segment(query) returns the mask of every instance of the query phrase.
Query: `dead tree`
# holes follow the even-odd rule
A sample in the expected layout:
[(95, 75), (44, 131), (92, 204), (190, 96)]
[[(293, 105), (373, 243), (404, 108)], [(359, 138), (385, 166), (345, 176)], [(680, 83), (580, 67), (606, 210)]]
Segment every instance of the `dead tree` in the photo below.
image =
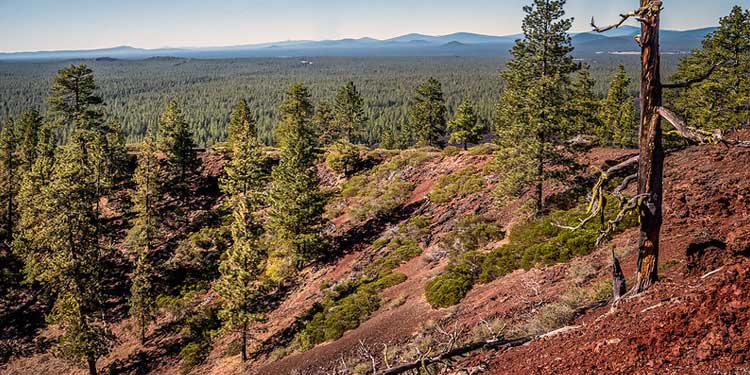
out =
[[(620, 15), (620, 22), (604, 27), (597, 27), (592, 17), (591, 24), (595, 32), (603, 32), (619, 27), (629, 18), (634, 17), (641, 25), (641, 34), (634, 38), (641, 48), (641, 68), (640, 101), (641, 111), (639, 156), (622, 164), (627, 164), (637, 160), (638, 165), (637, 184), (637, 195), (625, 204), (622, 193), (629, 183), (636, 180), (635, 176), (628, 176), (614, 192), (620, 200), (622, 210), (615, 219), (608, 221), (599, 238), (599, 242), (614, 229), (629, 211), (637, 210), (639, 214), (640, 231), (635, 293), (639, 293), (647, 289), (658, 280), (659, 237), (662, 222), (663, 174), (665, 153), (662, 142), (662, 117), (676, 128), (675, 132), (694, 144), (720, 143), (742, 147), (750, 147), (750, 142), (725, 139), (720, 131), (708, 132), (689, 127), (672, 112), (662, 106), (662, 89), (667, 89), (688, 87), (708, 79), (724, 62), (715, 62), (704, 74), (684, 82), (665, 84), (661, 82), (659, 42), (660, 18), (663, 2), (659, 0), (641, 0), (639, 9)], [(569, 228), (575, 230), (598, 215), (603, 215), (604, 209), (602, 187), (611, 174), (605, 172), (595, 187), (591, 205), (589, 207), (590, 216), (577, 227)], [(617, 274), (618, 262), (613, 253), (614, 273)], [(598, 198), (599, 204), (594, 204)]]
[(659, 238), (662, 221), (662, 209), (664, 152), (662, 138), (661, 116), (658, 111), (662, 104), (662, 86), (660, 78), (660, 62), (659, 41), (660, 13), (662, 9), (662, 0), (640, 0), (640, 9), (621, 15), (619, 23), (603, 28), (597, 27), (592, 18), (592, 25), (597, 33), (621, 26), (629, 17), (635, 17), (641, 24), (641, 34), (635, 38), (641, 47), (641, 71), (640, 108), (641, 112), (640, 131), (640, 150), (638, 162), (638, 194), (641, 198), (637, 204), (640, 218), (640, 231), (635, 290), (637, 294), (646, 289), (658, 280), (658, 268)]

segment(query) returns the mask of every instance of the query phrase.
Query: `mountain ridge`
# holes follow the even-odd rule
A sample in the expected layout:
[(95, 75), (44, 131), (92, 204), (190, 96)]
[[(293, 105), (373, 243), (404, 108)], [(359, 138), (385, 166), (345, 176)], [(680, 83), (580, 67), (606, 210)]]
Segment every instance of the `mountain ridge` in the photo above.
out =
[[(296, 57), (356, 56), (400, 56), (483, 55), (504, 55), (523, 34), (514, 34), (501, 36), (464, 32), (457, 32), (444, 35), (431, 35), (416, 33), (411, 33), (387, 39), (377, 39), (369, 37), (320, 40), (295, 40), (227, 46), (203, 47), (167, 47), (150, 49), (124, 45), (98, 49), (58, 50), (10, 52), (0, 52), (0, 61), (52, 61), (57, 60), (110, 58), (135, 60), (161, 56), (188, 58)], [(626, 25), (601, 34), (590, 32), (570, 33), (577, 54), (593, 54), (623, 52), (635, 52), (639, 49), (632, 39), (640, 30), (636, 27)], [(662, 48), (666, 53), (685, 53), (700, 46), (701, 39), (717, 28), (709, 27), (689, 30), (662, 30)]]

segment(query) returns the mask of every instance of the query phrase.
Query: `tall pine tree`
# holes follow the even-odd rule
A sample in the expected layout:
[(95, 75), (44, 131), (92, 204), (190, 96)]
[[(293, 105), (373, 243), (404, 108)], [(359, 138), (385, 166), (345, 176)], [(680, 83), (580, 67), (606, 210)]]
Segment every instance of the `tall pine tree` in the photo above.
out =
[(521, 194), (529, 187), (533, 187), (533, 198), (536, 213), (541, 214), (544, 208), (543, 191), (544, 182), (550, 179), (561, 179), (567, 175), (572, 162), (562, 147), (571, 130), (566, 120), (567, 105), (570, 94), (569, 76), (578, 69), (571, 56), (573, 49), (568, 31), (572, 25), (572, 19), (564, 18), (564, 0), (534, 0), (532, 5), (524, 7), (525, 16), (522, 27), (525, 37), (517, 41), (511, 52), (513, 58), (508, 62), (506, 70), (501, 73), (504, 88), (497, 110), (496, 131), (500, 148), (497, 166), (504, 178), (498, 193), (505, 196)]
[(445, 134), (447, 109), (443, 95), (442, 87), (441, 83), (434, 78), (430, 78), (418, 88), (415, 96), (409, 109), (409, 125), (419, 145), (436, 146), (440, 145), (440, 138)]
[(132, 276), (130, 307), (130, 313), (135, 319), (138, 327), (139, 337), (143, 344), (146, 340), (146, 331), (149, 321), (153, 319), (156, 309), (156, 292), (154, 282), (156, 268), (153, 263), (153, 253), (160, 238), (161, 208), (162, 203), (163, 181), (163, 175), (158, 158), (155, 145), (151, 138), (147, 137), (143, 140), (136, 169), (133, 178), (135, 189), (131, 192), (132, 208), (134, 215), (133, 225), (128, 234), (128, 243), (130, 248), (136, 255), (136, 267)]
[(735, 6), (728, 15), (720, 20), (718, 29), (707, 36), (702, 43), (702, 48), (693, 50), (691, 55), (682, 60), (672, 80), (679, 82), (699, 81), (694, 84), (670, 94), (669, 98), (674, 104), (675, 109), (687, 123), (708, 130), (719, 129), (723, 130), (750, 126), (750, 9), (743, 10), (740, 6)]
[(601, 112), (600, 116), (602, 124), (597, 135), (601, 145), (607, 146), (634, 147), (637, 143), (638, 119), (636, 115), (635, 103), (628, 91), (631, 82), (625, 71), (624, 66), (620, 65), (610, 85), (607, 97), (601, 104)]
[(570, 106), (570, 112), (571, 130), (579, 135), (593, 135), (599, 132), (602, 125), (598, 115), (600, 102), (596, 97), (594, 93), (595, 82), (592, 77), (588, 65), (582, 65), (576, 80), (572, 86), (572, 94), (569, 102)]
[(2, 206), (0, 209), (0, 219), (2, 223), (2, 232), (0, 239), (7, 243), (13, 236), (13, 232), (16, 221), (17, 212), (16, 208), (17, 196), (20, 183), (20, 178), (17, 161), (17, 142), (15, 128), (15, 124), (12, 119), (8, 119), (3, 125), (2, 130), (0, 130), (0, 190)]
[(36, 157), (36, 151), (43, 120), (39, 113), (33, 109), (28, 109), (22, 113), (18, 123), (18, 158), (19, 167), (22, 171), (26, 172), (30, 170)]
[(216, 291), (224, 300), (219, 316), (224, 321), (227, 328), (239, 330), (241, 337), (241, 357), (243, 362), (247, 360), (247, 345), (248, 325), (262, 317), (263, 308), (265, 299), (263, 274), (266, 268), (267, 256), (266, 247), (260, 242), (263, 231), (260, 218), (256, 218), (256, 212), (263, 206), (263, 194), (267, 177), (264, 171), (264, 157), (253, 120), (250, 118), (247, 103), (242, 99), (234, 108), (231, 119), (235, 126), (231, 126), (230, 138), (232, 142), (231, 159), (225, 168), (225, 173), (220, 180), (220, 188), (227, 196), (227, 202), (232, 211), (231, 231), (233, 242), (232, 246), (223, 254), (220, 266), (220, 277), (215, 286)]
[(104, 101), (95, 92), (98, 87), (94, 78), (94, 72), (87, 65), (72, 65), (58, 71), (53, 81), (50, 95), (48, 99), (48, 113), (63, 141), (67, 141), (68, 135), (83, 124), (98, 122), (102, 116), (99, 106)]
[(159, 149), (167, 156), (167, 176), (175, 191), (184, 203), (187, 198), (189, 178), (194, 174), (199, 165), (192, 133), (179, 106), (175, 100), (170, 100), (167, 105), (165, 110), (160, 119), (160, 129)]
[(464, 99), (461, 103), (457, 111), (454, 119), (448, 123), (448, 130), (451, 131), (450, 136), (450, 142), (453, 143), (462, 145), (464, 150), (466, 150), (469, 143), (477, 143), (481, 138), (482, 133), (484, 130), (484, 126), (478, 122), (478, 117), (475, 112), (473, 104), (468, 99)]
[(271, 255), (273, 262), (269, 266), (273, 267), (271, 273), (277, 277), (283, 276), (293, 265), (300, 266), (306, 261), (319, 255), (324, 242), (322, 238), (324, 203), (324, 199), (319, 189), (319, 184), (315, 162), (315, 135), (310, 119), (313, 113), (313, 108), (307, 88), (301, 84), (292, 84), (280, 109), (281, 121), (277, 129), (281, 154), (279, 163), (272, 172), (269, 196), (270, 207), (267, 227), (274, 241), (274, 251)]
[(339, 138), (340, 134), (334, 125), (334, 112), (330, 105), (327, 101), (322, 101), (316, 106), (314, 115), (312, 119), (312, 123), (318, 135), (318, 145), (324, 147), (329, 145)]
[(364, 107), (364, 101), (361, 95), (358, 91), (354, 83), (350, 81), (340, 89), (336, 97), (334, 108), (334, 125), (339, 133), (339, 137), (343, 137), (350, 142), (355, 143), (362, 132), (368, 119)]
[(48, 184), (43, 186), (39, 194), (41, 198), (37, 213), (42, 222), (32, 226), (21, 235), (22, 240), (15, 242), (24, 256), (27, 278), (41, 283), (51, 291), (56, 298), (47, 319), (51, 323), (59, 325), (62, 330), (57, 347), (57, 353), (62, 357), (76, 363), (85, 362), (91, 375), (96, 375), (96, 360), (111, 350), (112, 336), (102, 318), (102, 288), (103, 282), (102, 255), (99, 243), (99, 220), (95, 206), (99, 200), (93, 165), (90, 155), (92, 150), (87, 138), (76, 132), (71, 138), (71, 142), (61, 148)]

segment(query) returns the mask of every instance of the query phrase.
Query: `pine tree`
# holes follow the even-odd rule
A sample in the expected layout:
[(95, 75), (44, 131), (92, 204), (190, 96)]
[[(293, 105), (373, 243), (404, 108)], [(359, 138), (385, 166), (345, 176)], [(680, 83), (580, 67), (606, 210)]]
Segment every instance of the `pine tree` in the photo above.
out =
[(611, 146), (632, 147), (636, 145), (636, 134), (638, 127), (638, 121), (635, 110), (635, 104), (633, 98), (629, 95), (628, 90), (631, 82), (625, 71), (624, 66), (620, 65), (610, 85), (607, 97), (601, 104), (601, 112), (600, 117), (603, 123), (597, 136), (601, 145), (606, 146)]
[(18, 124), (18, 148), (19, 168), (25, 172), (29, 171), (34, 163), (36, 156), (36, 151), (39, 138), (39, 134), (43, 120), (37, 111), (32, 108), (23, 112)]
[(14, 241), (13, 250), (19, 258), (26, 259), (26, 268), (33, 268), (36, 261), (46, 250), (46, 241), (45, 241), (34, 236), (40, 226), (44, 225), (45, 218), (43, 208), (46, 204), (45, 197), (40, 193), (50, 182), (55, 159), (56, 140), (52, 133), (51, 126), (41, 126), (35, 150), (35, 157), (31, 168), (23, 174), (20, 185), (17, 200), (17, 207), (19, 218), (16, 228), (17, 235)]
[(436, 145), (440, 145), (440, 138), (445, 134), (447, 109), (443, 95), (441, 83), (433, 78), (429, 78), (426, 82), (419, 87), (409, 109), (409, 125), (415, 136), (418, 144), (431, 146)]
[(324, 242), (322, 238), (324, 204), (324, 200), (319, 188), (319, 183), (314, 162), (316, 157), (314, 148), (315, 136), (310, 120), (313, 110), (308, 89), (300, 84), (293, 84), (288, 91), (286, 98), (280, 109), (281, 113), (281, 122), (277, 129), (281, 154), (279, 163), (272, 172), (269, 196), (270, 207), (267, 227), (274, 241), (273, 263), (271, 273), (276, 277), (282, 277), (290, 266), (289, 262), (295, 262), (297, 266), (319, 254)]
[(239, 329), (241, 336), (241, 351), (243, 363), (247, 358), (247, 333), (248, 325), (262, 317), (265, 284), (262, 278), (266, 268), (267, 255), (265, 247), (261, 243), (262, 228), (261, 221), (255, 217), (256, 213), (262, 206), (266, 175), (263, 168), (265, 159), (257, 135), (254, 123), (248, 115), (246, 102), (240, 101), (233, 111), (232, 119), (242, 119), (243, 126), (231, 127), (232, 148), (231, 159), (225, 168), (225, 173), (220, 180), (220, 188), (227, 196), (227, 201), (232, 210), (232, 223), (231, 230), (233, 243), (223, 256), (220, 266), (220, 278), (215, 287), (217, 292), (225, 300), (219, 315), (229, 329)]
[(601, 130), (602, 124), (598, 116), (600, 102), (596, 97), (594, 93), (595, 82), (591, 76), (588, 65), (583, 65), (578, 72), (578, 76), (572, 87), (572, 94), (569, 102), (570, 106), (571, 130), (577, 134), (582, 135), (591, 135), (598, 134)]
[(15, 124), (13, 120), (9, 118), (4, 124), (0, 133), (0, 192), (2, 199), (2, 207), (0, 207), (3, 233), (0, 238), (7, 243), (13, 236), (13, 231), (17, 217), (16, 205), (20, 179), (17, 162), (17, 142), (15, 132)]
[(574, 164), (562, 147), (571, 130), (566, 120), (567, 102), (570, 96), (569, 75), (578, 69), (571, 56), (572, 48), (571, 39), (567, 32), (572, 25), (572, 19), (564, 19), (564, 0), (534, 0), (532, 5), (523, 7), (526, 14), (523, 25), (524, 38), (517, 41), (511, 52), (513, 58), (508, 62), (506, 70), (501, 73), (504, 88), (497, 110), (496, 131), (500, 148), (497, 166), (504, 179), (500, 186), (499, 193), (504, 196), (520, 194), (533, 185), (535, 209), (537, 214), (543, 213), (543, 183), (549, 179), (561, 179), (569, 173), (569, 168)]
[(86, 142), (94, 169), (92, 171), (96, 182), (97, 194), (102, 197), (107, 194), (118, 179), (124, 175), (123, 170), (126, 153), (120, 131), (122, 126), (116, 121), (108, 121), (101, 110), (102, 100), (95, 92), (97, 88), (93, 71), (85, 65), (73, 66), (59, 70), (55, 77), (49, 99), (51, 116), (54, 124), (66, 134), (73, 133)]
[(316, 106), (314, 115), (311, 121), (318, 135), (318, 145), (323, 147), (329, 145), (336, 140), (340, 138), (340, 133), (334, 126), (334, 114), (329, 102), (323, 101)]
[(192, 134), (185, 119), (183, 114), (176, 101), (169, 101), (160, 121), (160, 135), (159, 150), (163, 152), (167, 157), (167, 176), (178, 196), (186, 199), (188, 180), (195, 172), (199, 165), (199, 161), (195, 151), (195, 145)]
[(98, 88), (94, 79), (94, 72), (85, 65), (73, 65), (60, 70), (54, 79), (49, 99), (49, 113), (57, 126), (66, 134), (72, 132), (72, 128), (76, 123), (80, 124), (92, 120), (97, 120), (102, 116), (98, 106), (104, 101), (93, 92)]
[[(719, 129), (724, 130), (750, 126), (750, 62), (750, 9), (743, 10), (740, 6), (735, 6), (728, 16), (721, 18), (719, 28), (705, 38), (700, 49), (693, 50), (690, 56), (683, 58), (673, 79), (677, 82), (700, 81), (680, 90), (669, 96), (676, 110), (687, 123), (708, 130)], [(706, 75), (707, 79), (699, 80)]]
[(475, 112), (473, 104), (468, 99), (464, 99), (461, 103), (457, 111), (454, 119), (448, 123), (448, 130), (451, 131), (450, 138), (450, 143), (462, 144), (464, 150), (467, 150), (468, 143), (476, 143), (480, 141), (484, 126), (478, 122), (478, 117)]
[(361, 95), (358, 91), (354, 83), (350, 81), (340, 89), (336, 97), (334, 108), (334, 125), (341, 137), (345, 137), (350, 142), (354, 143), (361, 134), (368, 119), (364, 109), (364, 101)]
[(132, 208), (134, 215), (134, 223), (128, 234), (128, 242), (130, 249), (137, 254), (136, 267), (132, 276), (131, 295), (129, 302), (131, 316), (135, 317), (139, 332), (141, 343), (145, 343), (147, 325), (154, 316), (156, 308), (155, 301), (156, 295), (153, 281), (155, 274), (155, 268), (152, 262), (153, 252), (160, 237), (160, 227), (162, 196), (162, 173), (154, 143), (148, 136), (142, 143), (137, 165), (133, 178), (135, 189), (131, 192)]
[(70, 143), (61, 148), (49, 182), (38, 194), (43, 198), (39, 200), (38, 215), (43, 220), (22, 234), (23, 241), (17, 241), (17, 245), (30, 247), (29, 251), (23, 251), (28, 279), (40, 282), (57, 297), (47, 319), (50, 323), (58, 324), (62, 330), (57, 347), (57, 352), (61, 357), (77, 363), (82, 361), (87, 362), (90, 374), (96, 375), (96, 360), (110, 350), (112, 337), (101, 317), (102, 260), (98, 234), (98, 219), (95, 204), (99, 199), (91, 161), (88, 139), (78, 134), (74, 134)]

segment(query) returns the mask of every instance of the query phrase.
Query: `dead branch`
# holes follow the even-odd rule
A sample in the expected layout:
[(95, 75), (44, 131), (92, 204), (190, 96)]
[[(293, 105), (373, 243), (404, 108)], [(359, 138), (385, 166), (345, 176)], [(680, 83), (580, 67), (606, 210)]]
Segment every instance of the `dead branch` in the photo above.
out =
[(603, 27), (599, 27), (596, 25), (594, 17), (592, 17), (591, 22), (591, 26), (594, 32), (601, 33), (614, 29), (618, 28), (631, 17), (637, 17), (637, 10), (620, 15), (621, 18), (619, 22)]
[[(616, 175), (625, 170), (633, 166), (637, 165), (640, 156), (636, 155), (620, 163), (607, 169), (606, 171), (602, 171), (601, 176), (592, 189), (592, 196), (587, 209), (588, 216), (584, 219), (580, 219), (578, 225), (574, 226), (567, 226), (554, 223), (550, 224), (558, 228), (574, 231), (581, 229), (592, 220), (599, 217), (604, 226), (604, 212), (606, 205), (606, 199), (603, 193), (603, 187), (610, 177)], [(620, 201), (621, 206), (625, 200), (621, 193), (632, 182), (637, 179), (637, 175), (627, 176), (615, 194)]]
[(658, 107), (657, 112), (675, 128), (677, 134), (694, 144), (716, 144), (720, 143), (738, 147), (750, 148), (750, 141), (743, 141), (728, 139), (724, 137), (722, 132), (718, 129), (710, 132), (691, 127), (690, 127), (672, 111), (664, 107)]
[(693, 85), (704, 81), (709, 78), (715, 72), (717, 68), (721, 67), (724, 63), (723, 60), (722, 62), (714, 64), (703, 74), (697, 77), (692, 78), (682, 82), (668, 83), (663, 83), (662, 88), (670, 89), (687, 88)]
[(621, 206), (625, 203), (626, 199), (623, 195), (624, 190), (627, 189), (630, 184), (637, 181), (638, 176), (637, 173), (628, 176), (624, 178), (620, 185), (614, 189), (613, 194), (617, 197), (620, 202)]
[(649, 194), (641, 194), (635, 196), (628, 201), (626, 205), (624, 205), (614, 219), (607, 221), (606, 227), (600, 231), (600, 234), (596, 242), (596, 247), (601, 246), (605, 238), (611, 234), (624, 219), (627, 214), (639, 208), (643, 204), (643, 200), (649, 196)]
[(627, 13), (620, 14), (621, 19), (616, 23), (603, 27), (598, 27), (595, 22), (594, 18), (591, 19), (591, 25), (594, 32), (601, 33), (618, 28), (630, 18), (635, 18), (639, 22), (649, 25), (648, 17), (649, 18), (661, 11), (663, 1), (655, 0), (648, 5)]
[(361, 338), (359, 341), (359, 346), (358, 350), (361, 356), (369, 360), (371, 363), (373, 373), (377, 372), (377, 368), (375, 356), (371, 353), (369, 348), (365, 345), (365, 343)]
[(519, 346), (531, 341), (534, 337), (529, 336), (511, 340), (499, 339), (492, 339), (485, 341), (477, 342), (458, 347), (440, 354), (436, 356), (421, 358), (411, 362), (375, 373), (378, 375), (394, 375), (403, 373), (412, 370), (421, 368), (435, 363), (440, 362), (481, 349), (505, 349)]

